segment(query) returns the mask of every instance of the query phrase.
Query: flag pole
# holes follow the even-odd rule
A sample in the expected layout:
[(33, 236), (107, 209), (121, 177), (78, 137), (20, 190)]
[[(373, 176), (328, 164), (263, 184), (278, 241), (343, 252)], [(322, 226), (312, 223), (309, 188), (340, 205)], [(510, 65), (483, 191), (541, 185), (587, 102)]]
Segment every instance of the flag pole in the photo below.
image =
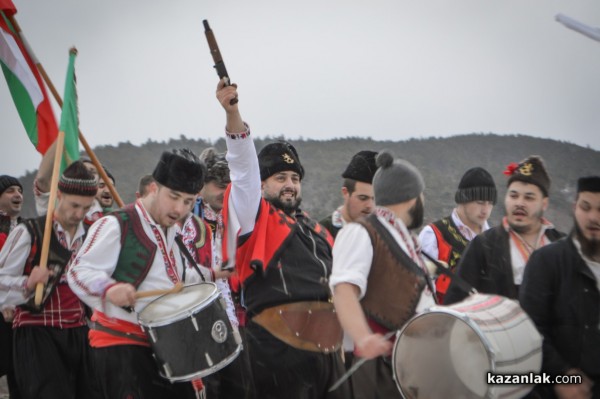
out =
[[(60, 108), (62, 109), (63, 105), (62, 99), (46, 72), (42, 64), (35, 56), (23, 34), (21, 29), (13, 15), (7, 15), (7, 17), (22, 41), (28, 53), (35, 63), (41, 75), (54, 97)], [(119, 208), (123, 207), (124, 203), (115, 188), (98, 159), (79, 128), (79, 139), (90, 159), (95, 166), (100, 176), (107, 186)], [(60, 153), (62, 156), (62, 149)]]
[[(49, 248), (52, 231), (53, 221), (53, 217), (58, 187), (58, 182), (59, 178), (61, 161), (64, 148), (65, 134), (63, 131), (59, 131), (57, 139), (57, 143), (53, 166), (52, 179), (51, 178), (50, 192), (43, 237), (39, 267), (42, 269), (47, 269), (47, 263), (49, 252)], [(39, 306), (42, 302), (44, 287), (44, 283), (39, 282), (36, 286), (35, 295), (35, 305)]]

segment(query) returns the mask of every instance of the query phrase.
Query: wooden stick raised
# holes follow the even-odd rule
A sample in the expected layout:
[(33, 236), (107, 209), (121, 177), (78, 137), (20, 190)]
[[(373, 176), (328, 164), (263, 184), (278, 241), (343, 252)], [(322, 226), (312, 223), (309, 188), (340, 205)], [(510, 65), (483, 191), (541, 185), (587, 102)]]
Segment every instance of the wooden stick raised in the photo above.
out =
[[(44, 230), (39, 267), (42, 269), (47, 269), (47, 262), (48, 258), (50, 241), (52, 232), (53, 221), (53, 217), (58, 187), (58, 183), (60, 171), (60, 167), (64, 146), (65, 133), (61, 131), (58, 133), (56, 151), (54, 159), (49, 199)], [(44, 289), (44, 283), (37, 283), (36, 288), (34, 302), (36, 306), (41, 305)]]
[(144, 291), (140, 291), (135, 293), (135, 297), (136, 299), (148, 297), (153, 296), (158, 296), (166, 294), (175, 293), (177, 293), (183, 290), (183, 285), (181, 282), (177, 282), (172, 288), (168, 289), (161, 289)]
[[(62, 110), (63, 104), (62, 99), (46, 72), (43, 66), (35, 56), (23, 34), (16, 20), (13, 15), (9, 15), (8, 18), (26, 48), (27, 51), (35, 63), (41, 75), (49, 89), (53, 95), (57, 103)], [(120, 209), (125, 205), (115, 188), (110, 179), (102, 167), (98, 159), (80, 130), (79, 131), (79, 139), (90, 159), (97, 169), (100, 176), (108, 187), (115, 201)]]

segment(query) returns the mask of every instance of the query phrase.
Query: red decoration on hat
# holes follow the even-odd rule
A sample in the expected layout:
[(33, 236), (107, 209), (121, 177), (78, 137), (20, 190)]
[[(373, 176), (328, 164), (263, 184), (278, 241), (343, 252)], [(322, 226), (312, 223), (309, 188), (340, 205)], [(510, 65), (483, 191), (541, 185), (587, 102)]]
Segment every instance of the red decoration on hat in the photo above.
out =
[(513, 162), (508, 165), (507, 166), (505, 171), (503, 171), (503, 174), (507, 176), (510, 176), (519, 168), (519, 164), (514, 162)]

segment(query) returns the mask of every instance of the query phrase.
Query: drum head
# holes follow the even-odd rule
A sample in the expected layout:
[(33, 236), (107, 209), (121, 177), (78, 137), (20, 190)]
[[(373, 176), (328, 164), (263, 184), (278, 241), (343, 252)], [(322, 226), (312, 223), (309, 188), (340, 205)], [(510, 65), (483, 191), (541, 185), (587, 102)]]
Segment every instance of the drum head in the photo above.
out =
[(418, 316), (409, 321), (398, 334), (393, 353), (394, 377), (398, 387), (405, 398), (426, 398), (430, 399), (461, 398), (480, 398), (485, 396), (488, 389), (485, 373), (490, 369), (492, 360), (479, 335), (467, 321), (451, 313), (433, 311)]
[(184, 318), (196, 313), (206, 306), (210, 304), (212, 300), (218, 296), (216, 284), (212, 283), (201, 283), (199, 284), (185, 286), (180, 292), (167, 294), (156, 299), (147, 305), (139, 314), (138, 319), (143, 326), (152, 327), (164, 325)]

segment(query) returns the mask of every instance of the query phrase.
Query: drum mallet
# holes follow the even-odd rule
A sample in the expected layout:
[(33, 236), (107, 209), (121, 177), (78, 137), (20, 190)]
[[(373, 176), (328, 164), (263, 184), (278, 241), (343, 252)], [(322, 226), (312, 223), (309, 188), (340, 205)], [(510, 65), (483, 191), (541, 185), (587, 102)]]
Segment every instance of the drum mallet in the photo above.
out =
[(154, 296), (158, 296), (168, 294), (181, 292), (183, 288), (183, 284), (181, 282), (177, 282), (172, 288), (168, 289), (160, 289), (144, 291), (137, 292), (135, 293), (135, 297), (136, 299)]

